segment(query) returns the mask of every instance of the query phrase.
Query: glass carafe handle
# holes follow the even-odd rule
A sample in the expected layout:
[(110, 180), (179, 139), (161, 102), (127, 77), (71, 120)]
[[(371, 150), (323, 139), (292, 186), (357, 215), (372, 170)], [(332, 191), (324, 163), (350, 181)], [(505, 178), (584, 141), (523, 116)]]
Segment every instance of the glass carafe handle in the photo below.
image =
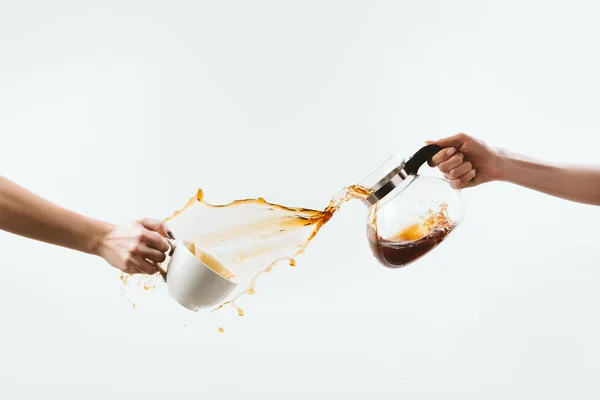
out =
[(443, 148), (437, 145), (431, 144), (423, 147), (414, 154), (406, 163), (404, 169), (407, 174), (412, 175), (416, 175), (421, 166), (431, 160), (433, 156), (443, 149)]

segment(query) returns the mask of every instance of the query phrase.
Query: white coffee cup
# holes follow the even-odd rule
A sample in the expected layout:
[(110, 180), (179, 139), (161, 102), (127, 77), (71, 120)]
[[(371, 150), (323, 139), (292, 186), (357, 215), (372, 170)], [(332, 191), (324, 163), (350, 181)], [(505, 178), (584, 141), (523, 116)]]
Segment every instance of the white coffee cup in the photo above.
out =
[(213, 306), (224, 300), (238, 285), (215, 271), (229, 272), (218, 259), (190, 242), (176, 242), (169, 262), (165, 272), (162, 266), (161, 272), (166, 280), (168, 293), (173, 299), (187, 309), (194, 311)]

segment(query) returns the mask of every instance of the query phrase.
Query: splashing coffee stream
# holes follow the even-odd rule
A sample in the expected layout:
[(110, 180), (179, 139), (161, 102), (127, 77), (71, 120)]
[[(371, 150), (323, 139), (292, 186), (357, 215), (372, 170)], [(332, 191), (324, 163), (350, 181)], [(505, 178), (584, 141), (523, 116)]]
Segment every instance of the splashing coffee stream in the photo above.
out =
[[(321, 211), (311, 209), (288, 207), (268, 202), (262, 198), (237, 200), (224, 205), (214, 205), (204, 202), (204, 192), (200, 190), (179, 210), (165, 220), (177, 237), (194, 243), (196, 247), (195, 255), (204, 250), (219, 259), (226, 268), (231, 270), (229, 276), (221, 271), (215, 271), (225, 278), (236, 281), (243, 289), (210, 311), (215, 312), (228, 305), (234, 308), (239, 316), (243, 316), (244, 312), (236, 303), (242, 296), (254, 294), (258, 278), (264, 274), (271, 272), (276, 265), (285, 261), (291, 266), (296, 266), (296, 258), (305, 252), (309, 244), (316, 236), (323, 226), (327, 224), (344, 203), (354, 199), (364, 200), (371, 194), (369, 189), (358, 185), (352, 185), (341, 190), (330, 200), (326, 208)], [(435, 214), (430, 210), (428, 216), (420, 223), (405, 229), (392, 239), (399, 243), (417, 240), (421, 236), (437, 232), (440, 228), (451, 230), (446, 210), (443, 205), (441, 211)], [(369, 210), (370, 238), (379, 241), (379, 236), (377, 224), (378, 204)], [(162, 282), (161, 277), (158, 273), (152, 277), (144, 275), (138, 285), (138, 291), (152, 289), (156, 286), (149, 281), (157, 275)], [(121, 274), (124, 294), (131, 281), (129, 275)], [(135, 308), (135, 301), (128, 300)], [(219, 327), (219, 332), (223, 332), (223, 328)]]

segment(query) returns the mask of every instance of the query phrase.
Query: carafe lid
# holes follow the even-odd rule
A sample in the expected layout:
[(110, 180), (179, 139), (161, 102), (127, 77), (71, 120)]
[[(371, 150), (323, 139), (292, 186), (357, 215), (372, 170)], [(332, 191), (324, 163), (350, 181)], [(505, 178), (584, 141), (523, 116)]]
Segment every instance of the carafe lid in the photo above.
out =
[(416, 176), (420, 167), (434, 156), (438, 152), (442, 150), (441, 146), (433, 145), (429, 145), (422, 148), (418, 151), (407, 161), (402, 158), (398, 152), (394, 154), (386, 160), (376, 169), (363, 180), (360, 185), (369, 189), (372, 194), (362, 201), (370, 207), (378, 202), (399, 186), (405, 185), (411, 181), (406, 179), (412, 176)]
[(388, 159), (368, 176), (363, 181), (360, 185), (369, 189), (371, 194), (362, 201), (369, 207), (377, 203), (397, 187), (401, 185), (409, 175), (405, 169), (405, 163), (403, 159), (398, 159), (397, 155), (393, 155)]

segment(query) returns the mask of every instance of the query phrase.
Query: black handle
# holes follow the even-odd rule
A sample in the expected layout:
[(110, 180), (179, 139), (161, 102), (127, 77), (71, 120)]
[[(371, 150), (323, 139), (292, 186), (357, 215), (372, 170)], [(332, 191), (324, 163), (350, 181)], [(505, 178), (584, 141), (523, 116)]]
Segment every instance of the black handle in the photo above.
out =
[(417, 151), (406, 163), (404, 169), (408, 174), (417, 174), (421, 166), (431, 160), (433, 156), (443, 149), (443, 148), (437, 145), (432, 144), (424, 147)]

